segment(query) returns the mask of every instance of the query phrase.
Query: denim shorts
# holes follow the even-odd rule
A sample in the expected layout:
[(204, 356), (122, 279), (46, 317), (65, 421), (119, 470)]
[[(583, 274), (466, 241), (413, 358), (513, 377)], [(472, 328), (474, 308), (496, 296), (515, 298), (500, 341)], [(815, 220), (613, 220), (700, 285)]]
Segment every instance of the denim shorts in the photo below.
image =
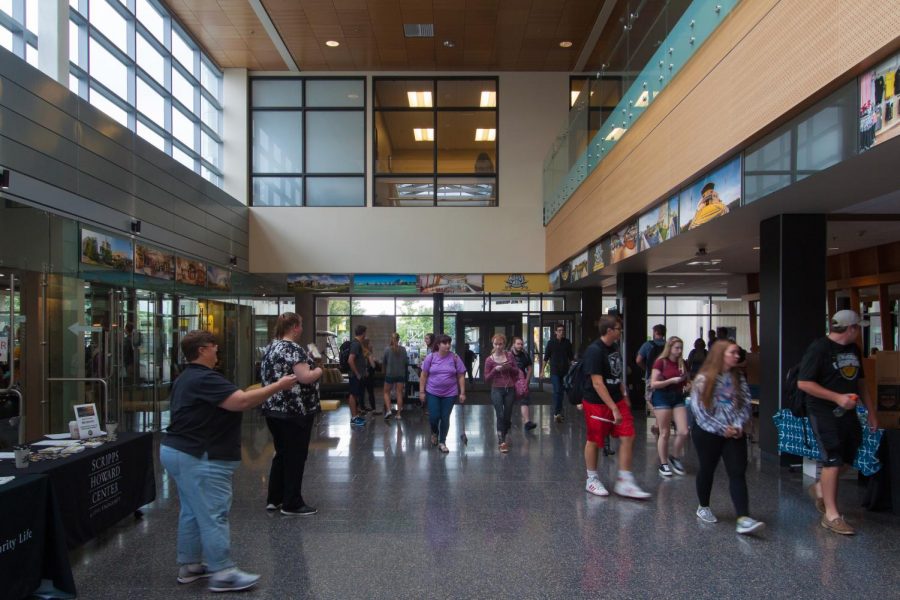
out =
[(673, 391), (656, 389), (652, 391), (651, 402), (654, 408), (663, 409), (671, 409), (685, 406), (685, 402), (683, 394), (679, 391)]

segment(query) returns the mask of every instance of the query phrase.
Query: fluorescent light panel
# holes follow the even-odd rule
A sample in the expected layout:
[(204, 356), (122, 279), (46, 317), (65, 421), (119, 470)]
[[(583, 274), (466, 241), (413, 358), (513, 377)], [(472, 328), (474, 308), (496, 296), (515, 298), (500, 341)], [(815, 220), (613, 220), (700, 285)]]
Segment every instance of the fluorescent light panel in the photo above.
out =
[(432, 98), (432, 91), (407, 91), (409, 106), (413, 108), (424, 107), (433, 107)]
[(413, 130), (415, 141), (419, 142), (426, 141), (434, 141), (434, 128), (414, 128)]
[(488, 129), (477, 128), (475, 132), (475, 141), (495, 141), (496, 137), (496, 129), (492, 128)]
[(481, 92), (480, 107), (496, 107), (496, 92), (485, 90)]

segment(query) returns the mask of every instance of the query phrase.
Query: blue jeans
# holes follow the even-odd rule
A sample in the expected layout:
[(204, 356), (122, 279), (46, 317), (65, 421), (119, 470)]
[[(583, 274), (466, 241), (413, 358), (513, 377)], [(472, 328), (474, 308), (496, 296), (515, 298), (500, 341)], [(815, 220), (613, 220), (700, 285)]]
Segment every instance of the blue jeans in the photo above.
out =
[(429, 419), (432, 433), (438, 435), (439, 443), (445, 443), (449, 428), (451, 412), (458, 396), (442, 397), (426, 393), (426, 397), (428, 405)]
[(563, 375), (552, 374), (550, 376), (553, 392), (553, 415), (562, 415), (563, 395)]
[(506, 436), (511, 426), (511, 419), (515, 397), (515, 388), (491, 387), (491, 399), (495, 410), (496, 416), (498, 437), (500, 442), (505, 441)]
[(241, 461), (209, 460), (205, 455), (199, 459), (163, 444), (160, 448), (160, 461), (175, 481), (180, 499), (180, 510), (177, 540), (177, 563), (184, 564), (206, 562), (211, 573), (235, 566), (230, 555), (230, 538), (229, 515), (232, 499), (232, 476)]

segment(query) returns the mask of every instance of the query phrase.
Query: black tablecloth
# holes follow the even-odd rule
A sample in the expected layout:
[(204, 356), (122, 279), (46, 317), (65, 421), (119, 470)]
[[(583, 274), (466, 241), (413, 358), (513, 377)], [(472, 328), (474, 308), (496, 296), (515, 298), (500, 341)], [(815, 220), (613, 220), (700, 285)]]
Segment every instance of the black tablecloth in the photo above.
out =
[(15, 480), (0, 486), (0, 583), (0, 600), (19, 600), (28, 596), (40, 586), (42, 578), (50, 580), (56, 589), (69, 595), (63, 597), (74, 597), (76, 592), (67, 553), (64, 530), (59, 510), (49, 478), (43, 475), (20, 475), (26, 470), (20, 470)]
[(877, 455), (882, 464), (882, 469), (869, 479), (867, 491), (862, 505), (871, 510), (890, 510), (896, 515), (900, 515), (900, 430), (885, 429)]
[(79, 546), (154, 499), (156, 493), (153, 454), (153, 439), (151, 433), (121, 433), (116, 440), (68, 457), (31, 463), (27, 469), (16, 469), (11, 460), (0, 463), (0, 475), (45, 474), (49, 477), (58, 502), (64, 525), (67, 545), (71, 549)]

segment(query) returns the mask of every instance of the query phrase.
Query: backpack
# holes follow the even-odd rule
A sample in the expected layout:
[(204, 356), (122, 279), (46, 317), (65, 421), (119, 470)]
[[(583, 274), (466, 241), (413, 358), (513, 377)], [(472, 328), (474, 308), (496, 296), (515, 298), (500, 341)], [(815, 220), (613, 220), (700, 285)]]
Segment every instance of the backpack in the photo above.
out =
[(803, 418), (807, 416), (806, 399), (806, 395), (798, 386), (798, 380), (800, 365), (799, 363), (789, 368), (785, 376), (784, 399), (784, 405), (789, 409), (793, 416)]
[(587, 353), (587, 348), (582, 357), (572, 364), (563, 379), (562, 385), (568, 399), (569, 403), (576, 406), (582, 404), (584, 395), (585, 385), (587, 378), (584, 369), (584, 357)]
[(651, 341), (651, 347), (649, 351), (645, 365), (645, 379), (649, 379), (652, 372), (653, 366), (658, 358), (661, 354), (664, 348), (665, 344), (661, 345)]
[(348, 340), (344, 341), (339, 348), (339, 370), (344, 373), (349, 373), (350, 369), (349, 358), (351, 351), (352, 340)]

